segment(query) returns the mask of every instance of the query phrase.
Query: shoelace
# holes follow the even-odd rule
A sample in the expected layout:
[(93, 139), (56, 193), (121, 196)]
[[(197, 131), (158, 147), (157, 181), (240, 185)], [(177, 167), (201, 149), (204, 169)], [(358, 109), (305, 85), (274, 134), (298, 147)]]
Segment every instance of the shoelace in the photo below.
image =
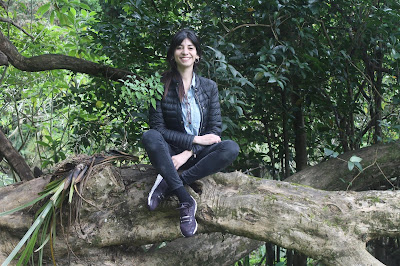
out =
[(192, 218), (189, 214), (189, 208), (192, 206), (188, 203), (182, 203), (178, 209), (178, 211), (179, 209), (181, 214), (180, 221), (182, 223), (190, 222), (192, 219)]
[(164, 194), (161, 194), (156, 197), (159, 198), (161, 200), (162, 200), (166, 197), (165, 196)]

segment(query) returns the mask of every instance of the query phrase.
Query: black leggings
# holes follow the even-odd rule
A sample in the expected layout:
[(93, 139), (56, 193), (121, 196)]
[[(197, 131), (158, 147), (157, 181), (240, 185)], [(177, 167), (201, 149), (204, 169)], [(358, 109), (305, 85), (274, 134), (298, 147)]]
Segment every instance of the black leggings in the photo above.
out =
[(151, 128), (150, 130), (144, 133), (142, 137), (142, 141), (152, 164), (163, 177), (167, 183), (171, 191), (176, 189), (186, 184), (190, 184), (199, 179), (222, 170), (232, 163), (239, 153), (239, 147), (236, 142), (230, 140), (226, 140), (207, 146), (196, 155), (196, 158), (192, 157), (178, 170), (185, 170), (179, 175), (173, 164), (171, 157), (176, 154), (176, 153), (164, 139), (160, 132)]

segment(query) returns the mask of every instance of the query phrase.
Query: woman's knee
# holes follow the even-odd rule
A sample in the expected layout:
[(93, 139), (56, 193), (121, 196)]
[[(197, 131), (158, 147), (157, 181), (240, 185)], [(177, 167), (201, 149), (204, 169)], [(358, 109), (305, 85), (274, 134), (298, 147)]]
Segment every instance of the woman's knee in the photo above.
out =
[(224, 150), (228, 159), (233, 161), (238, 156), (240, 149), (238, 145), (235, 141), (229, 140), (225, 140), (224, 143)]
[(154, 145), (158, 145), (157, 144), (162, 137), (161, 133), (156, 130), (152, 129), (149, 130), (143, 133), (142, 138), (141, 140), (145, 148), (147, 149)]

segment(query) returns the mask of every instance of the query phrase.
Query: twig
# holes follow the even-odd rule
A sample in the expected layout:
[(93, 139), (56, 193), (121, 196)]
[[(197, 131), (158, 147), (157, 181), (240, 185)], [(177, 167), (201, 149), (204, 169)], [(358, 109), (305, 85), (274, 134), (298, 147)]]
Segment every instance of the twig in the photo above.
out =
[(332, 50), (334, 49), (334, 47), (330, 39), (326, 29), (325, 25), (323, 21), (319, 19), (316, 19), (317, 21), (321, 23), (324, 34), (326, 39), (327, 39), (328, 43)]
[[(103, 211), (104, 212), (105, 210), (98, 206), (86, 199), (79, 193), (77, 188), (76, 185), (77, 184), (74, 184), (74, 188), (76, 193), (77, 193), (80, 198), (90, 205), (98, 209), (99, 211)], [(116, 205), (118, 205), (117, 203)]]
[(12, 24), (14, 26), (20, 30), (31, 38), (34, 39), (34, 36), (33, 36), (26, 31), (20, 26), (18, 25), (10, 19), (6, 18), (0, 17), (0, 22), (4, 22)]
[(277, 35), (273, 28), (272, 24), (273, 24), (271, 20), (271, 17), (269, 17), (269, 20), (271, 24), (271, 30), (277, 42), (280, 42), (278, 43), (282, 44), (279, 40)]
[(265, 24), (243, 24), (241, 25), (240, 25), (234, 28), (224, 35), (224, 38), (229, 34), (236, 30), (241, 28), (244, 27), (255, 27), (259, 26), (264, 27), (271, 27), (271, 25)]
[(376, 163), (377, 166), (380, 171), (387, 181), (391, 184), (393, 188), (396, 188), (393, 183), (389, 180), (380, 167), (378, 163)]
[(377, 151), (376, 149), (376, 154), (375, 159), (373, 163), (363, 169), (364, 170), (359, 171), (359, 172), (351, 181), (348, 185), (346, 189), (346, 191), (350, 189), (349, 188), (359, 175), (367, 169), (376, 164), (377, 160)]

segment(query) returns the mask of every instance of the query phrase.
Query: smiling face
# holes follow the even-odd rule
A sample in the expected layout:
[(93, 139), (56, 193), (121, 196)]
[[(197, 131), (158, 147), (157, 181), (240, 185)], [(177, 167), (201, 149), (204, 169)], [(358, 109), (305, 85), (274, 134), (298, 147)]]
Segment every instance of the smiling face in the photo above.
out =
[(196, 59), (199, 59), (195, 45), (192, 42), (189, 38), (185, 38), (180, 45), (177, 46), (174, 53), (174, 58), (177, 65), (178, 71), (181, 72), (187, 70), (188, 68), (192, 70)]

